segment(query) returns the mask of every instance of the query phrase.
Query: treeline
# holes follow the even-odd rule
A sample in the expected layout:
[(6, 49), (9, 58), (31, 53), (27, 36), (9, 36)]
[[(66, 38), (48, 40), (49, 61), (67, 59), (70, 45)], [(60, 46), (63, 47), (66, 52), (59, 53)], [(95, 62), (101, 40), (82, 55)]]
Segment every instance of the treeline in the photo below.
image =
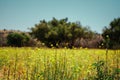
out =
[(70, 48), (75, 47), (79, 47), (96, 48), (119, 48), (120, 44), (120, 18), (115, 19), (112, 21), (111, 22), (109, 27), (105, 27), (102, 34), (98, 34), (98, 33), (92, 31), (89, 27), (85, 27), (80, 24), (80, 22), (68, 22), (68, 18), (61, 19), (59, 20), (55, 18), (54, 17), (51, 21), (41, 20), (39, 24), (37, 24), (29, 30), (31, 30), (31, 31), (27, 33), (19, 32), (21, 33), (15, 32), (13, 32), (7, 35), (6, 38), (6, 42), (7, 46), (19, 46), (17, 47), (26, 46), (35, 46), (42, 47), (40, 46), (53, 47), (59, 48), (66, 47)]

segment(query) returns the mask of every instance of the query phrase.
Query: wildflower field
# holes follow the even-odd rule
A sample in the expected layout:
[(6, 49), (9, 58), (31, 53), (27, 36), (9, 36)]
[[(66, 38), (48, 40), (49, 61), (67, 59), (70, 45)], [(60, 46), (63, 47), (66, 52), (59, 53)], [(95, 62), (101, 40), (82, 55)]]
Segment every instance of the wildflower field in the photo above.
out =
[(0, 80), (120, 80), (120, 50), (116, 50), (94, 49), (81, 49), (83, 48), (77, 49), (57, 49), (51, 48), (53, 49), (43, 48), (26, 48), (22, 47), (24, 48), (0, 48)]

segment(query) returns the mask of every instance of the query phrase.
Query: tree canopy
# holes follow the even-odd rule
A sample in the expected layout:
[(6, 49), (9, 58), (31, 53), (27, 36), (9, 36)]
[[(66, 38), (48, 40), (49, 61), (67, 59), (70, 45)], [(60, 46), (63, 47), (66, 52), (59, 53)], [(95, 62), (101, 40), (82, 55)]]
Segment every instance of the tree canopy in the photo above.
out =
[(111, 48), (116, 48), (114, 49), (120, 48), (120, 18), (115, 18), (114, 20), (110, 22), (110, 24), (108, 28), (106, 26), (103, 30), (103, 34), (102, 34), (105, 40), (106, 46), (106, 47)]
[(68, 22), (68, 18), (61, 19), (59, 20), (55, 18), (51, 19), (53, 20), (46, 22), (48, 21), (42, 20), (41, 20), (39, 24), (37, 24), (33, 27), (31, 29), (31, 35), (33, 36), (42, 42), (49, 47), (51, 47), (51, 45), (55, 47), (64, 46), (70, 47), (74, 46), (75, 40), (79, 38), (91, 38), (93, 34), (93, 33), (90, 29), (89, 27), (81, 27), (83, 26), (79, 23), (81, 22)]

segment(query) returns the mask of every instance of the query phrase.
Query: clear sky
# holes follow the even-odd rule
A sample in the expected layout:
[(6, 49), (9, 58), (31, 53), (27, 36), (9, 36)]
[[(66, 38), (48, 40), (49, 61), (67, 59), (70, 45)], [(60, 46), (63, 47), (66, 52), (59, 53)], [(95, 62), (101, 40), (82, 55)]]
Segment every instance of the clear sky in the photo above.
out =
[(80, 21), (83, 26), (90, 26), (91, 30), (96, 31), (100, 33), (101, 33), (104, 26), (108, 26), (111, 21), (115, 18), (116, 18), (120, 17), (120, 0), (0, 0), (0, 29), (17, 30), (28, 31), (28, 28), (34, 27), (35, 24), (39, 23), (39, 21), (44, 19), (48, 21), (52, 19), (54, 17), (58, 19), (62, 19), (63, 18), (68, 17), (69, 21), (72, 22)]

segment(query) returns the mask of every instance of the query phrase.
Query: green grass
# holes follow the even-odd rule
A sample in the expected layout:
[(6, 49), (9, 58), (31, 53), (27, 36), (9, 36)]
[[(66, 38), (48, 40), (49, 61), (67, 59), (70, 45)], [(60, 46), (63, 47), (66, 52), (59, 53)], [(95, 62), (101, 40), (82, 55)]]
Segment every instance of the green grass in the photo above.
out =
[(82, 79), (89, 80), (119, 80), (120, 76), (120, 50), (112, 51), (114, 50), (108, 50), (107, 56), (106, 54), (106, 50), (98, 49), (57, 49), (39, 48), (0, 48), (0, 80), (84, 80)]

